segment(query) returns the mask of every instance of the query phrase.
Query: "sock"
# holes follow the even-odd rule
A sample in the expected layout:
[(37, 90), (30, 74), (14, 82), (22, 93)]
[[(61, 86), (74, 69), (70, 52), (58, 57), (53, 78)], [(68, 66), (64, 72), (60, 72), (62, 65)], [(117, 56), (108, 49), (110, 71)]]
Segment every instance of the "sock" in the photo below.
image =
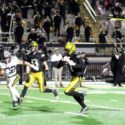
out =
[(76, 101), (82, 106), (80, 107), (85, 107), (86, 106), (84, 102), (84, 99), (82, 99), (79, 97), (77, 97), (73, 96)]
[(52, 93), (54, 91), (52, 90), (53, 89), (45, 88), (44, 92), (47, 93)]
[(85, 107), (84, 99), (84, 95), (85, 94), (74, 91), (70, 91), (70, 92), (65, 94), (72, 96), (73, 96), (74, 99), (83, 107)]
[(21, 97), (25, 98), (24, 97), (26, 94), (28, 89), (25, 85), (22, 91), (21, 96)]

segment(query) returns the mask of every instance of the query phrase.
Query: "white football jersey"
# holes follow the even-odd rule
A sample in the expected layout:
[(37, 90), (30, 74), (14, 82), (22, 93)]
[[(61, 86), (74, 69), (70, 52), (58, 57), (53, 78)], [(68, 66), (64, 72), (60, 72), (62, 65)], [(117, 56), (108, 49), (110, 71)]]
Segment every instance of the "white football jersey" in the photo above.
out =
[(9, 78), (10, 78), (16, 75), (17, 74), (17, 70), (16, 67), (18, 63), (18, 58), (16, 56), (12, 56), (10, 62), (6, 64), (7, 63), (2, 63), (1, 61), (0, 66), (0, 68), (5, 70), (5, 76)]

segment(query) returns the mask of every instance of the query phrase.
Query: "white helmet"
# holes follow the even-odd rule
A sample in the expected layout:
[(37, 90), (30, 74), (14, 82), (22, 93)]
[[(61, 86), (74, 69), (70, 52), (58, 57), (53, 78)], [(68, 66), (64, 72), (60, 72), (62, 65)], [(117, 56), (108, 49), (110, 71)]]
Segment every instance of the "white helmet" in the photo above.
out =
[(11, 53), (9, 51), (5, 50), (4, 53), (4, 58), (8, 58), (11, 57)]

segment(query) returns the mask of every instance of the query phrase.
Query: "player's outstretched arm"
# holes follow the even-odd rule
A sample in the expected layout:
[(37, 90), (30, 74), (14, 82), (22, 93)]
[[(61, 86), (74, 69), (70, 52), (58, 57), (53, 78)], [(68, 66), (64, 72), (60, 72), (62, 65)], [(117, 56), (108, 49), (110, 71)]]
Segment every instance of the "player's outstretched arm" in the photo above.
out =
[(39, 67), (32, 64), (26, 61), (19, 60), (18, 63), (19, 64), (25, 65), (30, 67), (37, 71), (39, 70)]

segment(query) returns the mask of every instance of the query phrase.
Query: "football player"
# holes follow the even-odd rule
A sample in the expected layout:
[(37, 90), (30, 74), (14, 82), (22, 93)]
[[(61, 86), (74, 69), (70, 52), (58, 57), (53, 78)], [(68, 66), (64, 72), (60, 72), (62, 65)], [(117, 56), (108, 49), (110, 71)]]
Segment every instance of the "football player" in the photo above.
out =
[[(16, 107), (19, 103), (20, 105), (20, 96), (15, 86), (17, 86), (15, 85), (19, 82), (19, 78), (20, 78), (18, 74), (17, 73), (17, 65), (19, 64), (23, 64), (24, 66), (24, 64), (32, 67), (32, 68), (36, 67), (34, 66), (29, 63), (25, 61), (19, 60), (16, 56), (12, 56), (10, 52), (8, 51), (4, 51), (4, 61), (2, 62), (0, 62), (1, 75), (5, 75), (8, 85), (8, 87), (10, 91), (13, 101), (12, 102), (13, 107)], [(38, 70), (37, 68), (34, 69)]]
[(27, 66), (27, 69), (28, 79), (27, 79), (21, 94), (21, 99), (23, 102), (23, 99), (26, 94), (29, 87), (36, 81), (38, 82), (40, 92), (42, 92), (53, 93), (56, 98), (58, 98), (58, 91), (55, 89), (50, 89), (45, 87), (44, 85), (45, 79), (44, 68), (45, 66), (45, 70), (48, 70), (48, 66), (46, 61), (45, 56), (44, 54), (38, 51), (38, 43), (36, 41), (32, 41), (30, 45), (31, 49), (31, 51), (27, 56), (27, 61), (34, 65), (35, 66), (39, 67), (38, 68), (38, 71), (33, 69), (34, 68), (28, 68)]
[(75, 44), (74, 44), (71, 42), (67, 42), (64, 48), (66, 52), (66, 56), (63, 57), (62, 61), (67, 63), (68, 66), (71, 73), (72, 77), (69, 84), (67, 86), (64, 90), (64, 92), (66, 95), (73, 96), (74, 99), (79, 103), (82, 108), (80, 111), (81, 113), (87, 111), (88, 109), (88, 108), (84, 102), (84, 93), (78, 91), (78, 88), (82, 81), (84, 73), (85, 67), (85, 63), (82, 63), (84, 62), (80, 59), (82, 58), (78, 58), (76, 53), (74, 52), (76, 52), (76, 48)]

